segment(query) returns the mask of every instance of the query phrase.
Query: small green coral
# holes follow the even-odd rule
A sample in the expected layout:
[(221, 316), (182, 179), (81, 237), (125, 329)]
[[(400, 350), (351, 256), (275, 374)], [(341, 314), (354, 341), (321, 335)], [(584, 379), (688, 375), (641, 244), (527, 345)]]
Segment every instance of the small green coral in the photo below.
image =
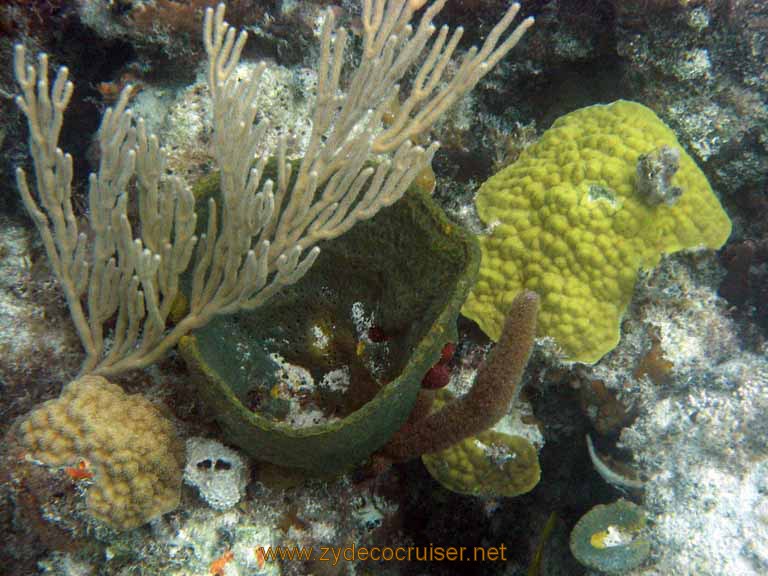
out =
[(619, 322), (631, 298), (639, 270), (655, 268), (662, 255), (690, 248), (720, 248), (730, 234), (731, 224), (701, 170), (682, 149), (673, 132), (650, 109), (630, 101), (586, 107), (559, 118), (540, 140), (523, 152), (517, 162), (490, 178), (480, 189), (476, 202), (479, 215), (493, 231), (481, 239), (482, 261), (479, 280), (462, 311), (495, 340), (500, 335), (505, 313), (515, 296), (526, 288), (541, 294), (542, 300), (538, 334), (553, 337), (570, 359), (593, 364), (619, 343)]
[(479, 496), (517, 496), (528, 492), (536, 486), (540, 478), (540, 470), (536, 448), (526, 439), (493, 430), (489, 430), (465, 439), (440, 452), (422, 455), (422, 460), (432, 476), (448, 489), (458, 493)]
[(650, 553), (650, 544), (644, 534), (645, 516), (643, 509), (629, 501), (621, 499), (611, 504), (595, 506), (581, 518), (571, 532), (570, 548), (574, 556), (582, 565), (610, 574), (621, 574), (642, 564)]

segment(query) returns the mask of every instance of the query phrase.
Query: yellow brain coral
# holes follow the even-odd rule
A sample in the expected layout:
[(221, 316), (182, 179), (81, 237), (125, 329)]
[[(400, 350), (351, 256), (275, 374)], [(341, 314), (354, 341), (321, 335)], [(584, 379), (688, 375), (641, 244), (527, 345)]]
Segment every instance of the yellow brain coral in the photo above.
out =
[(585, 107), (559, 118), (540, 140), (523, 152), (517, 162), (490, 178), (481, 188), (476, 199), (477, 212), (492, 231), (481, 239), (482, 263), (478, 281), (461, 312), (475, 320), (493, 340), (499, 337), (508, 305), (523, 288), (540, 294), (539, 336), (552, 336), (570, 359), (593, 364), (619, 343), (619, 322), (631, 298), (639, 269), (655, 268), (662, 255), (689, 248), (718, 248), (727, 240), (732, 226), (701, 170), (682, 149), (673, 132), (649, 109), (632, 101)]
[[(422, 461), (434, 479), (453, 492), (484, 497), (512, 497), (524, 494), (530, 491), (538, 484), (540, 477), (540, 468), (537, 449), (529, 440), (521, 436), (508, 434), (504, 430), (503, 420), (489, 429), (464, 439), (443, 450), (422, 455)], [(432, 408), (435, 412), (452, 400), (453, 396), (449, 391), (441, 389), (436, 396)]]
[(51, 466), (74, 466), (84, 461), (93, 475), (94, 485), (88, 488), (87, 506), (90, 514), (114, 528), (123, 530), (133, 528), (177, 507), (179, 502), (184, 461), (184, 448), (176, 436), (171, 422), (164, 418), (150, 402), (140, 395), (128, 395), (119, 387), (98, 376), (85, 376), (67, 385), (59, 398), (47, 402), (32, 412), (21, 425), (21, 441), (33, 458)]
[(540, 478), (540, 470), (536, 448), (527, 439), (493, 430), (487, 430), (477, 435), (465, 439), (440, 452), (422, 455), (422, 460), (432, 476), (447, 488), (455, 492), (477, 496), (500, 496), (511, 497), (527, 493), (537, 485)]

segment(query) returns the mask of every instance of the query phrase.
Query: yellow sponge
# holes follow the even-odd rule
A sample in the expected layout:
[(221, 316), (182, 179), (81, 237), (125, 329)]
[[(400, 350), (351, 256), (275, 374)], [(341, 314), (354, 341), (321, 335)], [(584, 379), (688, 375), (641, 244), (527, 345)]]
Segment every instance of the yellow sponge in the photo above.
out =
[(481, 239), (482, 261), (478, 281), (462, 310), (494, 340), (499, 337), (508, 305), (523, 288), (535, 291), (541, 296), (537, 335), (553, 337), (569, 359), (593, 364), (619, 343), (619, 322), (631, 298), (639, 270), (655, 268), (662, 254), (693, 248), (720, 248), (730, 235), (731, 223), (700, 169), (682, 149), (673, 132), (649, 108), (627, 100), (584, 108), (560, 117), (540, 140), (523, 152), (517, 162), (485, 181), (475, 201), (479, 215), (492, 231)]

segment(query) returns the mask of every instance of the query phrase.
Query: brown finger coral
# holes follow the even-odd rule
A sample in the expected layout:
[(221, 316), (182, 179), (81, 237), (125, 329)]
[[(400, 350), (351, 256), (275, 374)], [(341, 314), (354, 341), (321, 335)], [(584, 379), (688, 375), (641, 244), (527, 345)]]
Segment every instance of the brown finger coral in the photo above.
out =
[(177, 507), (179, 502), (184, 458), (184, 450), (171, 425), (147, 399), (140, 395), (127, 395), (121, 388), (98, 376), (89, 375), (67, 384), (59, 398), (47, 402), (32, 412), (20, 426), (21, 442), (34, 459), (51, 466), (76, 466), (84, 461), (93, 475), (94, 485), (88, 488), (87, 504), (90, 514), (113, 528), (123, 530), (134, 528)]

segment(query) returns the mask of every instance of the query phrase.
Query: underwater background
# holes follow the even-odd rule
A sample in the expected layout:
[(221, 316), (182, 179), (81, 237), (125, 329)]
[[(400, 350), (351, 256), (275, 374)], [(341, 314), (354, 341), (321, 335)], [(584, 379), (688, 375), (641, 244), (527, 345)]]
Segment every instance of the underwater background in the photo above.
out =
[(529, 0), (516, 7), (504, 0), (228, 0), (225, 11), (215, 0), (2, 0), (0, 9), (0, 574), (232, 576), (283, 575), (760, 575), (768, 572), (768, 5), (764, 0)]

